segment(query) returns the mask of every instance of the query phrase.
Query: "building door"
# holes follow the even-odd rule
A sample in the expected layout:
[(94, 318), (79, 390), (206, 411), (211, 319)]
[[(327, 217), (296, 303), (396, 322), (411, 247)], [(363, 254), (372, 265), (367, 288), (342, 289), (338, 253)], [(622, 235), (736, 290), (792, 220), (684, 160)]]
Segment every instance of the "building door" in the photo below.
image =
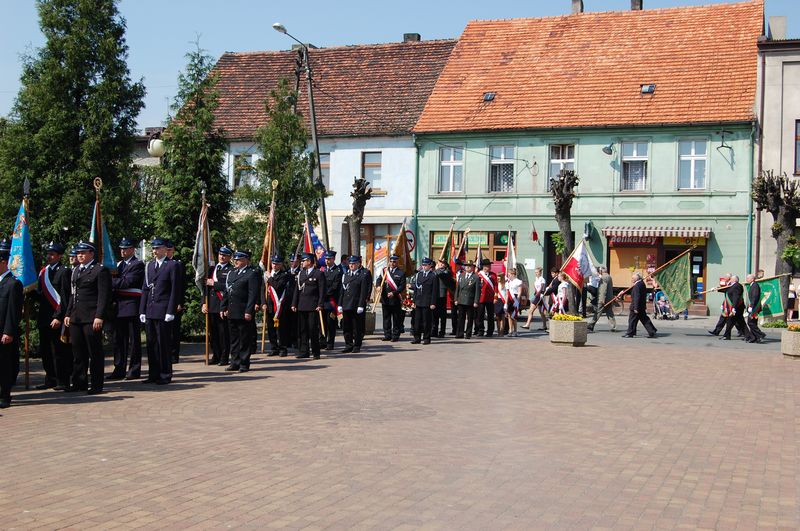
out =
[[(690, 252), (690, 262), (691, 288), (693, 296), (693, 300), (701, 303), (705, 303), (706, 294), (697, 294), (709, 288), (705, 284), (705, 248), (698, 247)], [(662, 265), (675, 258), (687, 249), (686, 248), (664, 247), (664, 259)], [(711, 283), (713, 287), (717, 283)]]
[[(560, 269), (563, 264), (563, 258), (560, 253), (556, 253), (555, 245), (553, 239), (553, 235), (560, 235), (560, 232), (556, 231), (545, 232), (545, 261), (544, 268), (547, 273), (553, 267)], [(575, 237), (575, 233), (573, 231), (573, 241)]]

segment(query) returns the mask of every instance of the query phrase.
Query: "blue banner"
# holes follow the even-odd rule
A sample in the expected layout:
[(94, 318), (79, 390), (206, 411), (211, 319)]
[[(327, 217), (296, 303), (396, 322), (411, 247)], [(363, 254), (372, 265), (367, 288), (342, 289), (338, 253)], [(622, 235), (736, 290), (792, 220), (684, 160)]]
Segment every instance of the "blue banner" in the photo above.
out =
[(17, 215), (14, 225), (10, 257), (9, 268), (14, 276), (22, 283), (25, 292), (36, 288), (38, 279), (34, 262), (30, 238), (26, 200), (23, 200)]
[(95, 259), (114, 273), (117, 269), (116, 261), (112, 244), (102, 217), (99, 200), (96, 200), (93, 213), (90, 240), (97, 248)]

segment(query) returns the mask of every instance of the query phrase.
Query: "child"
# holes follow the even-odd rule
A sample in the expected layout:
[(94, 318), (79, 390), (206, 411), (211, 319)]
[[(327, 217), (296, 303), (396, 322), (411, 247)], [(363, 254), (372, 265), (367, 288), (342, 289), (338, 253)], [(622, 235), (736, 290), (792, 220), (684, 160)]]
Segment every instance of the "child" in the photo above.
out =
[(521, 327), (528, 329), (532, 320), (535, 309), (538, 309), (542, 322), (541, 330), (547, 330), (547, 321), (546, 310), (547, 312), (546, 299), (544, 293), (547, 286), (547, 282), (543, 276), (543, 268), (538, 266), (535, 270), (534, 292), (526, 323)]
[(567, 293), (569, 282), (566, 273), (561, 272), (558, 276), (560, 282), (558, 286), (557, 295), (557, 302), (555, 310), (554, 308), (554, 313), (568, 313), (569, 309), (569, 302)]
[(505, 334), (505, 326), (504, 328), (506, 314), (506, 310), (509, 298), (504, 276), (502, 274), (498, 274), (498, 288), (495, 297), (494, 309), (495, 311), (495, 319), (497, 327), (498, 336), (503, 337)]
[(508, 298), (507, 305), (507, 315), (509, 335), (513, 337), (517, 337), (517, 318), (519, 314), (523, 283), (517, 276), (516, 268), (509, 268), (508, 273), (509, 279), (507, 283)]

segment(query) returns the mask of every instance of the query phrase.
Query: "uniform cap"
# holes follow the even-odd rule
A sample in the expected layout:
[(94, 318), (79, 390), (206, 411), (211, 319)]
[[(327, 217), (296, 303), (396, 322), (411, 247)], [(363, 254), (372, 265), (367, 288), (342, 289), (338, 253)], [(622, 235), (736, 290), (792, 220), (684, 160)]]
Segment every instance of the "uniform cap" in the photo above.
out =
[(274, 264), (278, 264), (283, 263), (283, 259), (279, 254), (278, 256), (277, 254), (272, 256), (271, 261)]
[(119, 243), (118, 248), (122, 249), (133, 248), (134, 246), (133, 242), (130, 239), (126, 238), (122, 238)]
[(361, 262), (361, 257), (357, 255), (351, 255), (348, 260), (348, 262), (352, 264)]
[(166, 243), (164, 239), (162, 238), (154, 238), (151, 243), (151, 247), (153, 248), (164, 247)]
[(399, 260), (399, 256), (397, 255), (391, 255), (389, 259), (393, 261), (395, 261)]
[(325, 253), (325, 258), (328, 259), (335, 259), (338, 252), (330, 250)]
[(175, 247), (174, 243), (171, 240), (167, 239), (164, 242), (165, 247), (169, 249), (174, 249)]
[(303, 261), (304, 260), (309, 260), (314, 261), (315, 257), (316, 256), (312, 253), (302, 253), (301, 257)]
[(4, 238), (0, 242), (0, 257), (4, 258), (8, 258), (11, 250), (11, 243), (8, 239)]
[(433, 261), (428, 257), (424, 257), (426, 258), (423, 258), (421, 264), (424, 265), (433, 265)]
[(89, 242), (80, 241), (75, 247), (76, 252), (89, 251), (95, 252), (97, 250), (96, 249), (93, 243)]
[(242, 258), (250, 259), (251, 255), (248, 251), (241, 250), (237, 250), (233, 255), (233, 259), (244, 259)]
[(470, 266), (474, 267), (474, 262), (470, 260), (466, 260), (468, 261), (460, 262), (460, 264), (466, 266)]
[(219, 248), (218, 253), (219, 254), (225, 255), (229, 256), (233, 254), (233, 250), (228, 247), (224, 245)]
[(52, 252), (60, 254), (63, 254), (65, 249), (64, 245), (61, 244), (56, 242), (51, 241), (47, 246), (45, 250), (47, 252)]
[(73, 246), (68, 253), (70, 257), (76, 257), (77, 255), (77, 251), (75, 246)]

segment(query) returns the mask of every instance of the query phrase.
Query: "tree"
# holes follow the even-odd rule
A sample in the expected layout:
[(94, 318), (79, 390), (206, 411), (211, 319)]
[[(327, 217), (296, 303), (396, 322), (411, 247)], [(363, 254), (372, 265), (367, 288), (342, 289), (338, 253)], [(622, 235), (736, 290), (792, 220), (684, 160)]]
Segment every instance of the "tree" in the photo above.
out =
[[(571, 209), (573, 201), (577, 194), (575, 190), (579, 183), (578, 175), (572, 170), (566, 170), (562, 169), (557, 176), (550, 179), (550, 188), (555, 208), (555, 217), (559, 227), (559, 232), (563, 242), (562, 257), (565, 262), (574, 249), (575, 245), (571, 224)], [(577, 314), (577, 298), (574, 287), (570, 285), (569, 292), (569, 308), (571, 313)]]
[(352, 213), (344, 218), (348, 225), (349, 234), (350, 254), (359, 254), (360, 244), (361, 224), (363, 219), (366, 202), (371, 198), (372, 189), (369, 182), (362, 178), (355, 178), (353, 185), (353, 192), (350, 194), (353, 199)]
[(255, 175), (254, 182), (246, 182), (235, 191), (234, 198), (234, 208), (240, 215), (232, 231), (234, 241), (240, 247), (245, 247), (257, 254), (261, 249), (272, 192), (271, 181), (277, 179), (278, 185), (275, 193), (276, 209), (275, 233), (279, 252), (286, 256), (294, 251), (302, 231), (304, 206), (312, 224), (318, 220), (316, 214), (321, 198), (321, 190), (313, 183), (312, 172), (315, 162), (313, 155), (307, 151), (308, 135), (301, 114), (293, 112), (293, 103), (297, 97), (286, 79), (281, 79), (276, 88), (272, 90), (265, 104), (268, 123), (257, 130), (255, 141), (260, 157), (253, 168)]
[[(793, 268), (792, 256), (798, 245), (795, 235), (796, 220), (800, 213), (800, 187), (797, 180), (788, 178), (786, 174), (777, 175), (771, 170), (761, 171), (753, 183), (752, 197), (758, 211), (766, 210), (772, 215), (773, 223), (771, 233), (777, 244), (775, 271), (776, 276), (792, 272)], [(788, 297), (789, 285), (789, 275), (780, 277), (781, 292), (785, 308)]]
[(192, 311), (196, 305), (199, 311), (200, 293), (192, 288), (194, 272), (189, 261), (194, 247), (203, 189), (210, 205), (208, 216), (213, 241), (224, 243), (230, 224), (229, 216), (231, 196), (223, 170), (224, 154), (227, 146), (222, 130), (214, 126), (214, 112), (218, 105), (217, 76), (212, 74), (213, 60), (197, 43), (195, 49), (186, 54), (187, 62), (186, 69), (178, 75), (178, 91), (172, 106), (176, 115), (168, 123), (163, 135), (166, 151), (162, 161), (161, 175), (154, 173), (147, 174), (144, 190), (152, 190), (152, 180), (161, 181), (154, 205), (155, 235), (173, 240), (177, 255), (187, 264), (188, 306), (187, 316), (197, 317), (196, 322), (184, 319), (182, 327), (188, 331), (199, 329), (199, 312)]
[(46, 38), (46, 44), (33, 55), (24, 57), (21, 84), (10, 119), (4, 123), (0, 141), (0, 213), (7, 220), (13, 219), (21, 198), (24, 177), (31, 180), (31, 230), (34, 250), (41, 254), (42, 245), (52, 239), (75, 241), (88, 238), (94, 193), (93, 178), (101, 177), (104, 185), (102, 195), (104, 216), (110, 235), (138, 237), (139, 221), (135, 174), (132, 169), (131, 159), (137, 116), (142, 107), (145, 90), (142, 82), (131, 82), (126, 61), (128, 49), (124, 38), (125, 22), (119, 15), (115, 0), (40, 0), (37, 4), (41, 29)]

